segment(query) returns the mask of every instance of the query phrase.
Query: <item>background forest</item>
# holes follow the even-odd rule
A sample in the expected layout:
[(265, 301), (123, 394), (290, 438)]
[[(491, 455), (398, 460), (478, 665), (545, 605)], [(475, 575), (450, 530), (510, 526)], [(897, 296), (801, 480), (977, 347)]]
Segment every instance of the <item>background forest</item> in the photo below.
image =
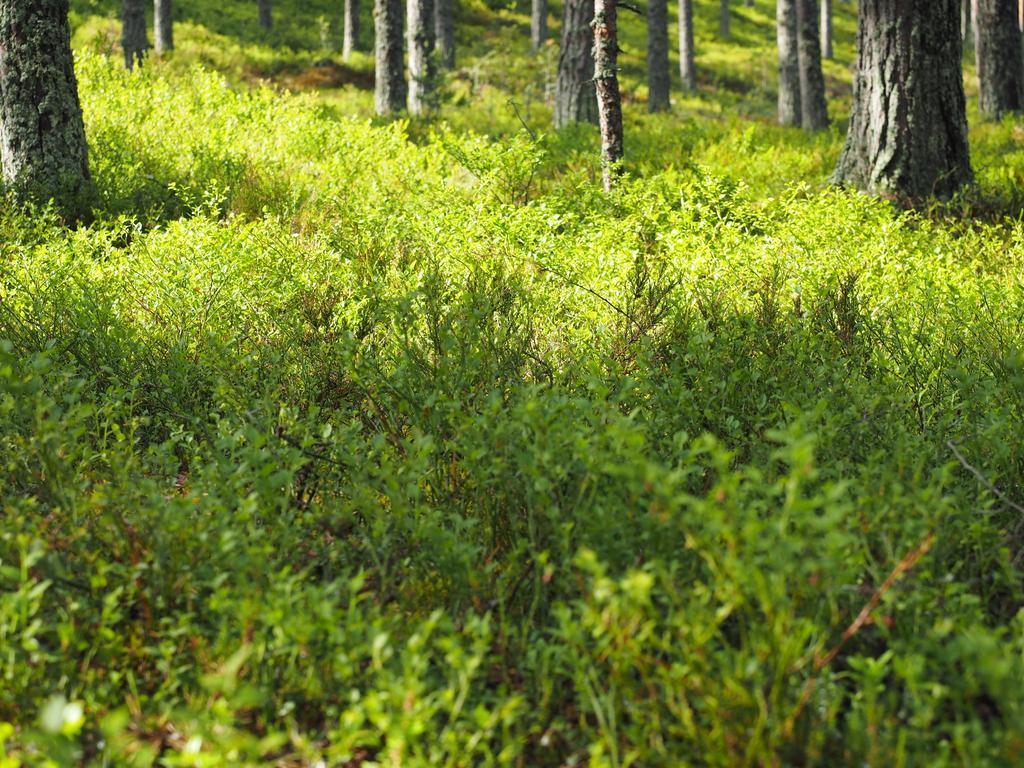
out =
[(275, 0), (268, 31), (251, 0), (174, 0), (174, 48), (125, 69), (119, 1), (72, 0), (70, 22), (94, 195), (88, 216), (74, 223), (54, 204), (7, 201), (0, 210), (0, 765), (460, 766), (1019, 765), (1024, 758), (1024, 278), (1024, 122), (981, 118), (971, 37), (964, 58), (973, 185), (911, 207), (831, 185), (851, 109), (857, 4), (834, 1), (834, 57), (822, 62), (831, 126), (815, 133), (779, 125), (775, 0), (732, 1), (724, 37), (717, 0), (694, 1), (696, 90), (680, 91), (675, 23), (670, 26), (672, 109), (649, 114), (645, 17), (619, 9), (625, 175), (603, 192), (599, 128), (584, 122), (553, 129), (561, 4), (550, 6), (551, 39), (532, 52), (527, 4), (461, 0), (455, 7), (455, 65), (438, 73), (436, 105), (421, 116), (375, 114), (372, 8), (362, 3), (356, 50), (343, 57), (341, 0)]

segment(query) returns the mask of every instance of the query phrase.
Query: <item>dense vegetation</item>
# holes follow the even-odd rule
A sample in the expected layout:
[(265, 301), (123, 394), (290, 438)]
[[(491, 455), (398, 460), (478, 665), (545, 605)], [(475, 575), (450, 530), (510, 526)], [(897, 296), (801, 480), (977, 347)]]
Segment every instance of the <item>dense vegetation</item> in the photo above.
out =
[[(599, 191), (596, 128), (548, 131), (552, 53), (529, 57), (526, 8), (462, 4), (459, 59), (437, 121), (372, 121), (367, 58), (337, 64), (337, 3), (279, 1), (274, 32), (259, 31), (252, 2), (181, 2), (176, 54), (127, 74), (116, 51), (116, 2), (73, 3), (77, 68), (98, 198), (93, 221), (71, 229), (51, 210), (5, 206), (0, 229), (0, 764), (443, 766), (1019, 765), (1024, 749), (1024, 622), (1020, 560), (1024, 547), (1024, 228), (1018, 216), (1024, 185), (1020, 119), (971, 126), (977, 185), (944, 205), (912, 212), (825, 184), (842, 144), (841, 126), (814, 137), (774, 126), (772, 4), (735, 8), (731, 42), (715, 41), (717, 2), (697, 3), (701, 92), (660, 116), (642, 111), (643, 25), (622, 19), (628, 176), (610, 196)], [(854, 10), (837, 3), (837, 60), (825, 63), (833, 114), (848, 110)]]

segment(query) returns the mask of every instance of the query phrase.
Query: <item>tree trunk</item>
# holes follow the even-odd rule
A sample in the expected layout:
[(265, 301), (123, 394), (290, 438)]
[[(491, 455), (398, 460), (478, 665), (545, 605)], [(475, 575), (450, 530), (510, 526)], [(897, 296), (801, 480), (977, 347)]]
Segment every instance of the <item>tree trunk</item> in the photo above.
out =
[(435, 0), (435, 32), (438, 54), (438, 60), (441, 66), (447, 69), (452, 69), (455, 65), (454, 11), (454, 0)]
[(434, 0), (407, 0), (407, 36), (409, 77), (408, 104), (409, 112), (414, 115), (423, 115), (430, 111), (434, 105), (434, 87), (436, 77), (434, 55)]
[(777, 37), (779, 68), (778, 99), (778, 117), (780, 125), (797, 126), (801, 124), (802, 116), (798, 21), (796, 4), (798, 0), (777, 0)]
[(141, 66), (149, 46), (147, 34), (144, 0), (122, 0), (122, 36), (121, 40), (126, 66), (129, 70), (133, 69), (136, 63)]
[(159, 56), (174, 49), (173, 36), (173, 21), (172, 0), (154, 0), (154, 28), (155, 50)]
[(531, 45), (534, 52), (538, 51), (546, 41), (548, 37), (548, 0), (532, 0), (531, 11)]
[(342, 54), (343, 60), (348, 61), (353, 53), (359, 49), (360, 18), (359, 13), (359, 0), (344, 0), (343, 13), (343, 25), (344, 23)]
[(834, 176), (835, 182), (913, 202), (932, 196), (947, 197), (971, 181), (961, 61), (960, 12), (959, 0), (906, 0), (897, 4), (889, 0), (861, 0), (857, 42), (858, 52), (853, 91), (853, 107), (847, 139)]
[(594, 0), (565, 0), (556, 86), (556, 95), (554, 116), (555, 128), (562, 127), (573, 122), (597, 122), (597, 105), (594, 78), (595, 69), (593, 55), (594, 34), (591, 25), (594, 15)]
[(375, 0), (374, 14), (375, 26), (375, 108), (378, 115), (389, 115), (400, 112), (405, 108), (407, 95), (407, 86), (404, 74), (403, 47), (403, 0)]
[(693, 27), (693, 0), (679, 0), (678, 11), (679, 64), (680, 68), (681, 87), (684, 91), (691, 92), (696, 89), (696, 76)]
[(973, 44), (972, 35), (974, 8), (974, 0), (961, 0), (961, 37), (966, 47)]
[(258, 11), (259, 23), (262, 28), (266, 30), (272, 29), (273, 23), (272, 4), (272, 0), (258, 0)]
[(1024, 63), (1021, 52), (1022, 47), (1018, 22), (1018, 8), (1015, 0), (977, 0), (976, 33), (976, 57), (979, 82), (979, 99), (981, 112), (987, 118), (998, 119), (1008, 112), (1020, 111), (1024, 106)]
[(818, 131), (825, 129), (829, 123), (824, 78), (822, 69), (819, 33), (819, 22), (820, 18), (817, 0), (796, 0), (797, 8), (799, 73), (800, 86), (801, 124), (805, 130)]
[(820, 38), (821, 40), (821, 54), (823, 59), (831, 60), (834, 56), (833, 45), (833, 27), (832, 0), (821, 0)]
[(21, 200), (54, 200), (64, 215), (74, 218), (87, 213), (90, 179), (84, 126), (73, 65), (68, 17), (68, 0), (0, 0), (0, 165), (4, 184)]
[(670, 109), (670, 74), (668, 48), (669, 44), (666, 0), (648, 0), (647, 26), (648, 54), (647, 58), (648, 70), (648, 108), (650, 112), (664, 111)]
[(618, 49), (617, 22), (617, 0), (595, 0), (594, 43), (595, 79), (601, 137), (601, 161), (603, 185), (606, 192), (610, 192), (616, 180), (622, 173), (621, 163), (624, 151), (622, 114), (617, 61)]
[(730, 17), (729, 0), (720, 0), (719, 27), (721, 38), (730, 38)]

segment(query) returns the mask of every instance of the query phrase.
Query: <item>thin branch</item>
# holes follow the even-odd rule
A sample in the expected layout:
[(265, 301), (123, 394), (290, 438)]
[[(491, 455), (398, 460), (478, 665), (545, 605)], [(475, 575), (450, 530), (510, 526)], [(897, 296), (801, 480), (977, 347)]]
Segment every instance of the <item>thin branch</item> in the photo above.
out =
[(1010, 508), (1024, 515), (1024, 507), (1016, 503), (1007, 496), (996, 487), (977, 469), (969, 463), (967, 461), (951, 441), (947, 440), (946, 445), (952, 452), (962, 466), (966, 469), (988, 490)]

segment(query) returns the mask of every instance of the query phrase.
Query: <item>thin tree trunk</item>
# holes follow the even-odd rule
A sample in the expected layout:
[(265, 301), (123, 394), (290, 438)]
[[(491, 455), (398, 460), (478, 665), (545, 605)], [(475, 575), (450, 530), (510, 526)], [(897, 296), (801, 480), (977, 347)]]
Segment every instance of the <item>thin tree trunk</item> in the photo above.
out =
[(154, 29), (155, 51), (159, 56), (174, 49), (173, 36), (173, 19), (172, 0), (154, 0)]
[(834, 56), (833, 43), (833, 23), (832, 0), (821, 0), (820, 38), (821, 40), (821, 54), (823, 59), (831, 60)]
[(414, 115), (424, 115), (434, 107), (434, 89), (436, 77), (434, 55), (435, 42), (434, 33), (434, 0), (407, 0), (407, 37), (409, 77), (408, 104), (409, 112)]
[(730, 28), (730, 17), (729, 0), (720, 0), (719, 26), (720, 36), (723, 38), (729, 38), (731, 33)]
[(532, 0), (531, 11), (531, 47), (534, 52), (538, 51), (544, 44), (548, 37), (548, 0)]
[(594, 44), (595, 78), (601, 137), (601, 161), (603, 185), (606, 192), (610, 192), (622, 171), (621, 164), (624, 148), (622, 115), (617, 62), (618, 47), (617, 24), (617, 0), (595, 0), (594, 31)]
[(798, 22), (796, 0), (777, 0), (777, 36), (779, 71), (778, 96), (778, 120), (781, 125), (790, 126), (801, 125), (802, 115)]
[(966, 48), (973, 44), (972, 33), (974, 9), (974, 0), (961, 0), (961, 36)]
[(142, 0), (122, 0), (122, 46), (126, 67), (131, 71), (137, 63), (141, 67), (149, 46), (146, 26), (145, 7)]
[(648, 70), (648, 108), (650, 112), (664, 111), (670, 109), (670, 70), (668, 50), (669, 42), (668, 34), (667, 5), (666, 0), (648, 0), (647, 24), (648, 54), (647, 58)]
[(342, 54), (343, 60), (348, 61), (353, 53), (359, 49), (360, 22), (359, 9), (359, 0), (344, 0), (343, 20), (344, 24)]
[(833, 178), (836, 182), (913, 202), (933, 196), (947, 197), (971, 181), (961, 60), (960, 0), (907, 0), (898, 4), (888, 0), (860, 0), (857, 44), (858, 52), (853, 91), (853, 108), (846, 143)]
[(745, 6), (748, 7), (754, 7), (755, 3), (754, 4), (754, 0), (745, 0)]
[(806, 131), (822, 131), (829, 124), (824, 78), (822, 69), (819, 33), (819, 22), (820, 18), (817, 0), (796, 0), (797, 8), (799, 73), (800, 86), (801, 124)]
[(451, 69), (455, 66), (454, 7), (454, 0), (435, 0), (435, 32), (438, 55), (438, 61), (443, 68)]
[(90, 183), (85, 132), (73, 64), (68, 16), (68, 0), (0, 0), (0, 162), (4, 184), (21, 200), (54, 200), (65, 217), (76, 218), (87, 213)]
[(258, 0), (258, 16), (260, 25), (263, 29), (268, 30), (272, 29), (273, 23), (272, 4), (272, 0)]
[(375, 28), (375, 108), (378, 115), (389, 115), (400, 112), (405, 108), (407, 95), (407, 86), (404, 74), (403, 47), (403, 0), (375, 0), (374, 14)]
[(976, 33), (976, 58), (979, 83), (979, 101), (982, 114), (991, 119), (1000, 119), (1005, 113), (1024, 110), (1024, 62), (1021, 57), (1021, 45), (1017, 4), (1012, 0), (977, 0)]
[(556, 86), (554, 121), (556, 128), (575, 122), (598, 122), (597, 105), (594, 77), (595, 70), (593, 54), (594, 35), (591, 26), (594, 16), (594, 0), (565, 0)]
[(693, 0), (679, 0), (678, 7), (679, 65), (680, 69), (681, 87), (685, 92), (693, 92), (696, 88), (696, 75), (693, 28)]

